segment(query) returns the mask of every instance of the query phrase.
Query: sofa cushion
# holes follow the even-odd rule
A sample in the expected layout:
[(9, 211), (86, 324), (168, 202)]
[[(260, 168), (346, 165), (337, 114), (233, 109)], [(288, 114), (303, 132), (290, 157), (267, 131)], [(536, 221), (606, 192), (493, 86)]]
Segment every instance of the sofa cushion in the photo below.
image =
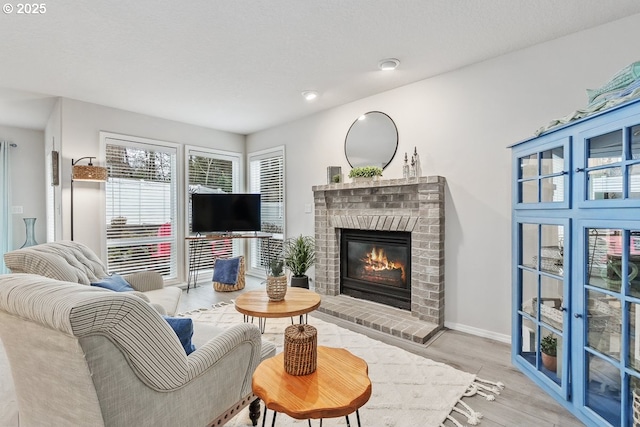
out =
[(192, 318), (180, 317), (162, 316), (172, 328), (178, 337), (187, 355), (195, 351), (195, 347), (192, 342), (192, 338), (194, 331), (193, 322)]
[(107, 289), (118, 292), (134, 291), (134, 289), (123, 277), (118, 274), (114, 274), (110, 275), (91, 283), (91, 286), (95, 286)]
[(176, 286), (170, 286), (163, 288), (144, 292), (144, 294), (152, 304), (162, 305), (165, 309), (167, 314), (171, 316), (175, 315), (177, 313), (182, 294), (182, 290)]
[(42, 244), (8, 252), (4, 254), (5, 265), (14, 273), (21, 273), (36, 274), (58, 280), (86, 285), (108, 275), (107, 271), (102, 262), (93, 251), (84, 245), (73, 241), (56, 241)]

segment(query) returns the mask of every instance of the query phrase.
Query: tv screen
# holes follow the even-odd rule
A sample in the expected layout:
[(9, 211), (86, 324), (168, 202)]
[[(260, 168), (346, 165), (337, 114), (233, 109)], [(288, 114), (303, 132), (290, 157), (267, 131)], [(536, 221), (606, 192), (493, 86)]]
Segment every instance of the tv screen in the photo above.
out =
[(261, 231), (261, 194), (227, 194), (223, 193), (205, 194), (194, 193), (192, 197), (192, 232), (196, 233), (219, 232), (256, 231)]

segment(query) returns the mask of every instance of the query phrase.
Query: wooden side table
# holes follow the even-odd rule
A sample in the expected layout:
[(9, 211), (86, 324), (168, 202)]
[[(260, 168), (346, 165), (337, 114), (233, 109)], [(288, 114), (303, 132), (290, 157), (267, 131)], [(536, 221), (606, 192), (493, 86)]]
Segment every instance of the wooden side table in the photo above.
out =
[(318, 346), (318, 358), (316, 372), (303, 376), (288, 375), (284, 368), (283, 352), (262, 362), (253, 374), (252, 385), (254, 394), (265, 402), (265, 412), (262, 425), (264, 427), (268, 408), (274, 411), (272, 426), (275, 426), (276, 412), (282, 412), (296, 419), (308, 419), (311, 426), (310, 419), (319, 419), (330, 418), (345, 416), (350, 427), (349, 414), (356, 413), (357, 421), (360, 427), (359, 410), (371, 397), (371, 384), (368, 374), (367, 362), (344, 349)]
[(264, 332), (266, 318), (282, 318), (287, 317), (300, 316), (300, 323), (303, 323), (303, 316), (319, 307), (321, 302), (321, 296), (313, 291), (304, 288), (288, 287), (285, 299), (281, 301), (270, 301), (266, 292), (264, 289), (253, 290), (244, 292), (235, 299), (235, 307), (237, 311), (245, 315), (245, 320), (247, 320), (247, 316), (254, 317), (258, 317), (261, 332)]

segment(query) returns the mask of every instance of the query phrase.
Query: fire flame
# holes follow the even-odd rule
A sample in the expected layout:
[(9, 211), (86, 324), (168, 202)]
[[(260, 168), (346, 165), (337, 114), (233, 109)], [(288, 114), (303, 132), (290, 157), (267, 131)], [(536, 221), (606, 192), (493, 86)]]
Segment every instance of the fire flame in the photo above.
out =
[(404, 265), (400, 263), (388, 260), (387, 256), (383, 248), (372, 247), (371, 253), (366, 254), (366, 258), (363, 260), (366, 264), (365, 269), (372, 271), (393, 270), (398, 269), (402, 270), (402, 281), (406, 280), (405, 273)]

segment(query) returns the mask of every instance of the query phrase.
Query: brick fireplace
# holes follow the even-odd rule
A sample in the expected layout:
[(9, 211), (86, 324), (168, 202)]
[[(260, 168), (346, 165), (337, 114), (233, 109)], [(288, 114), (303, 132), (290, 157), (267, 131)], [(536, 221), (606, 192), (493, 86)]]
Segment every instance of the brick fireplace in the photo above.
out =
[(442, 327), (444, 323), (444, 194), (445, 178), (438, 176), (384, 180), (314, 186), (316, 255), (315, 274), (315, 291), (323, 295), (333, 296), (341, 294), (341, 251), (345, 250), (341, 242), (342, 233), (348, 230), (364, 230), (410, 234), (410, 301), (408, 305), (412, 316)]

